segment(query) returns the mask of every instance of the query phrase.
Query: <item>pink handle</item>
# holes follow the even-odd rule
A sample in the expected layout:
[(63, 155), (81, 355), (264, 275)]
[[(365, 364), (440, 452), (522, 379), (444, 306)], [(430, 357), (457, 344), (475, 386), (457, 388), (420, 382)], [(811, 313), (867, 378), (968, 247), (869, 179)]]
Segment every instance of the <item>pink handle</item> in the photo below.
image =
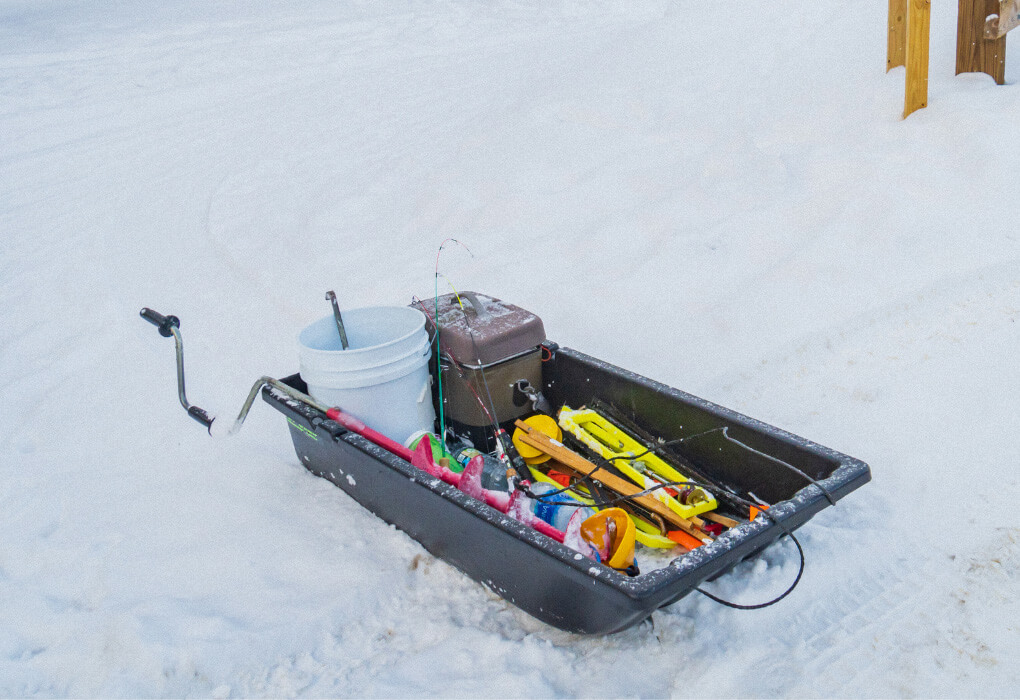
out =
[[(360, 420), (334, 407), (326, 410), (326, 416), (344, 427), (428, 473), (456, 487), (460, 488), (461, 476), (434, 461), (430, 441), (426, 439), (420, 441), (417, 449), (413, 451), (379, 432), (367, 426)], [(530, 526), (538, 532), (562, 543), (565, 537), (563, 532), (535, 516), (519, 502), (518, 507), (513, 508), (512, 516)], [(481, 489), (483, 498), (479, 499), (503, 513), (510, 513), (512, 504), (516, 499), (505, 494)], [(520, 492), (515, 492), (518, 498), (525, 496)]]
[(337, 422), (347, 429), (360, 435), (375, 444), (383, 448), (397, 456), (410, 462), (412, 461), (412, 451), (388, 437), (369, 427), (357, 418), (345, 413), (334, 407), (327, 410), (326, 414), (328, 418)]

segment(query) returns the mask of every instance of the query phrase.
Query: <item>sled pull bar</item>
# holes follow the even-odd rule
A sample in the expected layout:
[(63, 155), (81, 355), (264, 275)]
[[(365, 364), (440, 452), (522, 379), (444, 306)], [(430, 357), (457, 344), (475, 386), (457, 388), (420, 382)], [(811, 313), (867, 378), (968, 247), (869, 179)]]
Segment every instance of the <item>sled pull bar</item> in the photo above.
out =
[[(180, 403), (192, 418), (206, 427), (211, 436), (212, 432), (211, 426), (216, 417), (210, 415), (203, 409), (190, 403), (186, 397), (183, 358), (183, 341), (179, 330), (180, 320), (175, 316), (165, 316), (149, 308), (142, 308), (140, 316), (157, 327), (164, 337), (175, 337), (178, 389)], [(244, 422), (261, 388), (267, 385), (271, 386), (293, 398), (325, 413), (330, 409), (314, 401), (311, 397), (294, 389), (271, 377), (263, 376), (254, 383), (234, 423), (225, 434), (218, 430), (217, 435), (231, 436), (238, 431)]]
[(175, 315), (165, 316), (149, 308), (144, 308), (139, 312), (142, 318), (156, 326), (163, 337), (173, 337), (175, 341), (176, 351), (178, 390), (179, 398), (181, 404), (192, 418), (206, 427), (209, 432), (215, 417), (209, 415), (204, 409), (189, 403), (186, 396), (183, 357), (183, 341), (179, 331), (180, 321)]

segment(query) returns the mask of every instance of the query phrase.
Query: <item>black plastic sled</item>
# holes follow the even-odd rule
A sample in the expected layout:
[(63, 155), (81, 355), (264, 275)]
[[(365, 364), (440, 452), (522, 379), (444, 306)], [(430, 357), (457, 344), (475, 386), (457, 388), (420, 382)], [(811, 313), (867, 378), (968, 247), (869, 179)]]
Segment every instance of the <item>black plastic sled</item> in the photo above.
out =
[[(682, 455), (705, 478), (737, 493), (749, 493), (771, 506), (767, 514), (739, 524), (709, 543), (676, 557), (667, 566), (632, 577), (595, 562), (416, 467), (327, 418), (325, 414), (269, 385), (262, 387), (262, 398), (285, 415), (299, 460), (311, 473), (331, 481), (371, 512), (410, 535), (434, 555), (446, 561), (529, 614), (557, 628), (580, 634), (606, 634), (624, 630), (648, 618), (655, 610), (674, 603), (703, 582), (719, 576), (870, 480), (869, 465), (771, 426), (576, 351), (547, 342), (543, 344), (541, 391), (552, 404), (579, 406), (601, 403), (612, 406), (636, 427), (667, 441), (689, 436), (700, 436), (683, 444)], [(306, 394), (305, 384), (297, 373), (281, 381)]]

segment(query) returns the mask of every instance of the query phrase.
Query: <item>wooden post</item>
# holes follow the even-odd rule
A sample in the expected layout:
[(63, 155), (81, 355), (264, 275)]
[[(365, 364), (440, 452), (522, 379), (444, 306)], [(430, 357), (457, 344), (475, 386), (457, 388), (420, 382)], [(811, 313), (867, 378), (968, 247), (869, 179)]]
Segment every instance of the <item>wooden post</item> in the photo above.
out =
[(905, 65), (906, 41), (907, 0), (889, 0), (888, 29), (887, 58), (887, 72), (893, 68)]
[(996, 39), (985, 39), (986, 18), (993, 14), (1000, 14), (1000, 21), (996, 21), (996, 33), (1010, 25), (1015, 18), (1000, 13), (1009, 13), (1009, 1), (1002, 3), (998, 0), (959, 0), (956, 69), (956, 74), (967, 72), (983, 72), (991, 76), (997, 84), (1004, 85), (1006, 40), (1004, 33)]
[(904, 119), (916, 110), (927, 107), (930, 18), (931, 0), (908, 0), (906, 64), (906, 81)]

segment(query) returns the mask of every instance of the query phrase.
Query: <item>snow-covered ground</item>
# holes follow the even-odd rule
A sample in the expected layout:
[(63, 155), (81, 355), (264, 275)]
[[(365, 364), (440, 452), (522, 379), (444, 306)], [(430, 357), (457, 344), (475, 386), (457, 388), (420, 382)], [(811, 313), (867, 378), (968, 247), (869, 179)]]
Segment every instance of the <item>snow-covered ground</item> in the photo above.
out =
[[(875, 2), (759, 4), (729, 7), (694, 1), (285, 2), (1, 0), (0, 25), (0, 696), (1019, 696), (1020, 692), (1020, 446), (1020, 292), (1018, 88), (978, 75), (954, 76), (955, 3), (934, 4), (928, 108), (902, 121), (903, 68), (884, 73), (886, 6)], [(191, 399), (217, 413), (234, 414), (255, 377), (295, 372), (297, 331), (329, 311), (322, 292), (335, 288), (344, 307), (404, 303), (432, 292), (436, 248), (451, 235), (471, 247), (443, 252), (442, 271), (458, 287), (500, 296), (541, 315), (551, 338), (863, 459), (872, 465), (874, 481), (802, 528), (808, 568), (797, 592), (771, 609), (741, 613), (692, 594), (635, 629), (607, 638), (579, 638), (545, 627), (494, 596), (299, 466), (282, 418), (259, 401), (238, 437), (212, 441), (177, 405), (171, 344), (137, 317), (144, 305), (183, 318)], [(787, 587), (797, 568), (796, 549), (783, 541), (709, 587), (742, 603), (764, 600)], [(1007, 83), (1020, 82), (1019, 37), (1008, 36)]]

